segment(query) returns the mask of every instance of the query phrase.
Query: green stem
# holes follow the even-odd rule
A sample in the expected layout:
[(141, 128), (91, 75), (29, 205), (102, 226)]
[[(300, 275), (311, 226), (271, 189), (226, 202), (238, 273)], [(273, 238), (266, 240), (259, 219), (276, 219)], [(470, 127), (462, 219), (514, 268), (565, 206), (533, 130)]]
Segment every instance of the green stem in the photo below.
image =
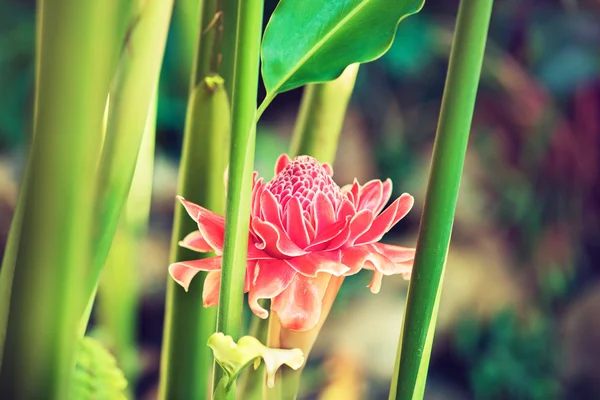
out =
[(450, 240), (455, 210), (481, 69), (493, 0), (462, 0), (460, 5), (437, 133), (433, 153), (430, 175), (418, 240), (413, 272), (410, 284), (395, 374), (390, 391), (390, 399), (422, 399), (435, 323), (435, 311), (441, 289), (441, 281)]
[(117, 2), (82, 2), (75, 0), (45, 0), (39, 3), (39, 57), (34, 132), (25, 184), (22, 209), (16, 216), (15, 223), (22, 217), (19, 238), (14, 240), (16, 254), (7, 256), (14, 259), (14, 271), (0, 381), (0, 392), (4, 398), (25, 399), (63, 399), (67, 397), (78, 341), (78, 322), (82, 310), (85, 267), (89, 259), (93, 218), (94, 178), (102, 134), (102, 119), (117, 42), (112, 28), (117, 16)]
[(129, 388), (135, 388), (139, 367), (136, 340), (139, 299), (139, 275), (140, 243), (145, 235), (149, 216), (153, 173), (156, 112), (156, 90), (147, 121), (133, 180), (125, 209), (122, 215), (99, 285), (98, 323), (103, 335), (114, 352), (118, 362), (126, 377)]
[[(256, 113), (256, 101), (258, 86), (260, 44), (264, 0), (248, 1), (239, 0), (238, 5), (237, 38), (236, 43), (232, 106), (232, 139), (227, 198), (225, 236), (217, 325), (217, 331), (232, 336), (235, 341), (240, 338), (243, 306), (243, 290), (245, 277), (246, 259), (251, 202), (252, 178), (254, 166), (254, 153), (256, 129), (255, 119)], [(215, 368), (213, 388), (216, 388), (224, 373), (221, 368)], [(233, 398), (234, 394), (228, 395)]]
[[(186, 118), (178, 194), (219, 214), (223, 214), (225, 206), (225, 189), (222, 178), (228, 162), (230, 126), (230, 106), (223, 79), (213, 75), (222, 69), (219, 61), (233, 59), (235, 47), (225, 48), (223, 37), (235, 36), (235, 20), (231, 21), (230, 5), (221, 0), (206, 0), (200, 4), (199, 26), (194, 29), (198, 32), (194, 62), (190, 79), (191, 88)], [(170, 278), (167, 284), (167, 293), (159, 388), (159, 399), (207, 398), (210, 391), (210, 373), (213, 363), (212, 353), (207, 345), (208, 337), (215, 331), (216, 308), (203, 308), (202, 289), (206, 273), (199, 273), (191, 284), (187, 293)], [(180, 247), (178, 243), (188, 234), (198, 227), (177, 202), (175, 210), (171, 249), (171, 262), (202, 258), (213, 254), (202, 255)]]
[[(207, 345), (208, 338), (215, 330), (216, 309), (212, 308), (203, 308), (202, 287), (206, 273), (199, 273), (192, 282), (187, 293), (170, 278), (167, 288), (167, 300), (162, 355), (159, 399), (206, 398), (210, 392), (209, 373), (212, 363), (212, 356)], [(180, 171), (179, 193), (185, 198), (220, 214), (224, 212), (225, 194), (223, 175), (227, 165), (229, 137), (229, 104), (221, 78), (208, 78), (193, 91), (189, 101)], [(198, 229), (196, 223), (187, 214), (181, 205), (177, 204), (175, 210), (174, 225), (171, 246), (171, 262), (201, 258), (214, 255), (196, 253), (181, 247), (177, 244), (188, 234)]]
[(343, 125), (348, 105), (354, 86), (359, 67), (359, 63), (348, 66), (339, 78), (331, 82), (307, 85), (304, 91), (302, 101), (291, 144), (290, 156), (303, 155), (310, 155), (322, 162), (332, 163), (335, 158), (339, 138)]
[(141, 3), (143, 8), (134, 11), (123, 46), (118, 69), (111, 86), (106, 135), (98, 171), (98, 197), (96, 203), (96, 227), (93, 240), (94, 254), (87, 284), (86, 294), (90, 296), (97, 284), (112, 243), (115, 232), (131, 186), (146, 122), (150, 110), (154, 91), (157, 86), (166, 42), (173, 0), (150, 0)]

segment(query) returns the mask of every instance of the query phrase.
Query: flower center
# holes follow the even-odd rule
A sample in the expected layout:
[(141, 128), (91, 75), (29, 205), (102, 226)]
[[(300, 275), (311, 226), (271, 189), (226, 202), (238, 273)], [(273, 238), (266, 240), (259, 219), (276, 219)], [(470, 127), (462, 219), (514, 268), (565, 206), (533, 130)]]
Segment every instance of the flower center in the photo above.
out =
[(341, 203), (343, 198), (339, 187), (332, 179), (322, 165), (315, 158), (308, 156), (298, 156), (276, 175), (267, 185), (264, 189), (270, 191), (277, 199), (283, 210), (285, 210), (288, 202), (292, 197), (298, 198), (304, 211), (309, 211), (309, 206), (313, 201), (317, 193), (321, 192), (327, 196), (336, 211)]

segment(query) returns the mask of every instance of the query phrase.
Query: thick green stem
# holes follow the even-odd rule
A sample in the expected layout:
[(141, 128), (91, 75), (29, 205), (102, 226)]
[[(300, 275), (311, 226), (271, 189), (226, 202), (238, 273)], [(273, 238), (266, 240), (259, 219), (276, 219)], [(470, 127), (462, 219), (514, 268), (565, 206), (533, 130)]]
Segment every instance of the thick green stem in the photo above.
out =
[(157, 86), (166, 42), (173, 0), (148, 0), (140, 3), (140, 8), (133, 11), (133, 16), (129, 24), (116, 75), (112, 83), (105, 140), (98, 170), (98, 197), (96, 201), (96, 224), (93, 241), (94, 251), (91, 268), (88, 279), (86, 295), (90, 296), (97, 284), (112, 243), (115, 232), (130, 189), (147, 118), (150, 109), (154, 91)]
[(435, 324), (435, 312), (441, 290), (441, 281), (450, 240), (455, 210), (481, 69), (493, 0), (462, 0), (460, 5), (437, 133), (433, 153), (430, 175), (418, 240), (413, 273), (410, 284), (395, 374), (390, 391), (390, 399), (421, 399), (423, 395)]
[(139, 298), (139, 275), (140, 243), (146, 233), (150, 207), (153, 173), (156, 112), (156, 92), (148, 117), (133, 180), (125, 209), (122, 214), (116, 234), (99, 284), (98, 324), (111, 349), (113, 349), (119, 365), (125, 374), (129, 388), (135, 388), (139, 367), (136, 339)]
[[(199, 273), (192, 282), (187, 293), (170, 278), (167, 288), (167, 301), (162, 354), (159, 399), (184, 399), (207, 398), (210, 392), (210, 369), (212, 365), (212, 357), (207, 344), (208, 338), (215, 330), (216, 309), (203, 307), (202, 290), (205, 273)], [(179, 194), (185, 198), (220, 214), (224, 212), (225, 194), (223, 175), (227, 165), (230, 125), (229, 105), (221, 77), (209, 77), (192, 92), (188, 107), (182, 157), (180, 167)], [(171, 246), (171, 262), (194, 259), (213, 254), (204, 255), (183, 248), (177, 244), (188, 234), (198, 229), (197, 225), (187, 214), (180, 203), (176, 204)]]
[[(235, 35), (236, 22), (228, 8), (228, 2), (220, 0), (207, 0), (200, 3), (199, 25), (194, 29), (198, 33), (194, 60), (190, 80), (191, 89), (185, 127), (178, 194), (219, 214), (223, 214), (225, 207), (225, 191), (223, 177), (228, 161), (230, 125), (230, 106), (223, 79), (214, 75), (221, 70), (221, 61), (233, 59), (235, 47), (225, 48), (223, 37)], [(198, 398), (207, 398), (210, 392), (211, 382), (212, 354), (207, 345), (208, 337), (215, 331), (216, 319), (216, 308), (203, 308), (202, 289), (206, 273), (199, 273), (191, 284), (187, 293), (173, 280), (168, 280), (159, 390), (159, 399)], [(178, 202), (175, 209), (171, 254), (171, 262), (194, 259), (213, 254), (204, 255), (182, 248), (177, 243), (198, 227)], [(230, 74), (225, 80), (233, 78)]]
[(25, 184), (22, 208), (17, 214), (15, 223), (21, 218), (21, 228), (12, 231), (21, 236), (11, 243), (16, 244), (16, 254), (6, 256), (14, 259), (14, 271), (0, 381), (0, 392), (5, 399), (63, 399), (67, 396), (78, 340), (78, 324), (84, 298), (85, 267), (89, 259), (93, 216), (94, 178), (102, 134), (102, 120), (115, 53), (117, 49), (113, 26), (116, 19), (117, 3), (112, 1), (100, 2), (83, 2), (72, 0), (45, 0), (40, 3), (38, 72), (34, 132)]
[[(259, 70), (260, 41), (262, 26), (262, 19), (264, 4), (263, 0), (239, 1), (234, 70), (232, 109), (232, 138), (226, 213), (225, 237), (217, 325), (217, 331), (231, 336), (236, 340), (240, 338), (243, 306), (243, 293), (246, 265), (246, 259), (251, 202), (252, 177), (254, 166), (254, 153), (256, 130), (255, 120)], [(216, 367), (213, 382), (213, 388), (217, 387), (218, 383), (223, 376), (223, 371)], [(228, 395), (233, 398), (234, 393)]]
[(304, 91), (302, 101), (291, 144), (290, 156), (303, 155), (310, 155), (322, 162), (332, 163), (336, 154), (339, 138), (345, 118), (346, 112), (360, 64), (353, 64), (348, 67), (338, 79), (325, 83), (307, 85)]

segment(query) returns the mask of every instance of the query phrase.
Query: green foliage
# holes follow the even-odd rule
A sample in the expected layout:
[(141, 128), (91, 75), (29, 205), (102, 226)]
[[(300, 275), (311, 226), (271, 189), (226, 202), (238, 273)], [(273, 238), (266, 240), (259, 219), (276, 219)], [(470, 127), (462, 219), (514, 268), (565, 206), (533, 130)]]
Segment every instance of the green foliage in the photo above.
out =
[(126, 400), (125, 391), (127, 386), (127, 382), (122, 372), (118, 367), (115, 358), (96, 340), (89, 337), (85, 337), (81, 341), (75, 370), (73, 376), (69, 400)]
[(337, 78), (348, 64), (375, 60), (387, 51), (391, 45), (399, 22), (404, 18), (419, 11), (424, 4), (424, 0), (343, 0), (339, 1), (319, 0), (282, 0), (272, 15), (265, 32), (262, 47), (262, 57), (263, 61), (262, 74), (266, 89), (270, 96), (313, 82), (324, 82)]
[(523, 324), (512, 310), (508, 309), (499, 313), (486, 325), (471, 319), (464, 319), (458, 326), (455, 342), (458, 353), (469, 363), (469, 382), (477, 399), (516, 399), (539, 400), (553, 398), (560, 398), (560, 383), (558, 375), (559, 345), (551, 321), (540, 319), (528, 325)]

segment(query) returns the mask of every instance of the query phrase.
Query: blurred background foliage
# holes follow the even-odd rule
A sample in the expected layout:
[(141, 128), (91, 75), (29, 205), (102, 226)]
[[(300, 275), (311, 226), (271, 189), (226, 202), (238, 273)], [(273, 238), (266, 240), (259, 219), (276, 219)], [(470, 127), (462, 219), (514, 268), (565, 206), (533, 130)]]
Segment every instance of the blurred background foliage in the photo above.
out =
[[(598, 0), (529, 1), (502, 0), (495, 5), (444, 288), (426, 399), (600, 399), (600, 316), (600, 4)], [(361, 68), (342, 136), (335, 169), (338, 184), (389, 177), (394, 181), (396, 196), (405, 191), (416, 196), (416, 209), (385, 238), (408, 246), (415, 243), (458, 1), (428, 0), (423, 11), (400, 24), (396, 41), (384, 57)], [(379, 295), (373, 297), (365, 287), (370, 278), (362, 275), (348, 278), (314, 351), (313, 367), (306, 370), (305, 398), (334, 399), (385, 399), (393, 366), (406, 286), (401, 279), (387, 278)], [(138, 337), (143, 373), (135, 390), (138, 398), (149, 399), (155, 397), (172, 208), (188, 88), (188, 74), (181, 21), (185, 10), (176, 11), (167, 48), (160, 88), (154, 189), (149, 234), (142, 244), (139, 266), (141, 290)], [(31, 128), (34, 77), (35, 1), (2, 0), (0, 12), (0, 244), (6, 239)], [(301, 96), (301, 89), (281, 95), (265, 114), (258, 131), (256, 169), (269, 178), (275, 158), (286, 150)], [(267, 1), (267, 14), (273, 10), (277, 1)]]

